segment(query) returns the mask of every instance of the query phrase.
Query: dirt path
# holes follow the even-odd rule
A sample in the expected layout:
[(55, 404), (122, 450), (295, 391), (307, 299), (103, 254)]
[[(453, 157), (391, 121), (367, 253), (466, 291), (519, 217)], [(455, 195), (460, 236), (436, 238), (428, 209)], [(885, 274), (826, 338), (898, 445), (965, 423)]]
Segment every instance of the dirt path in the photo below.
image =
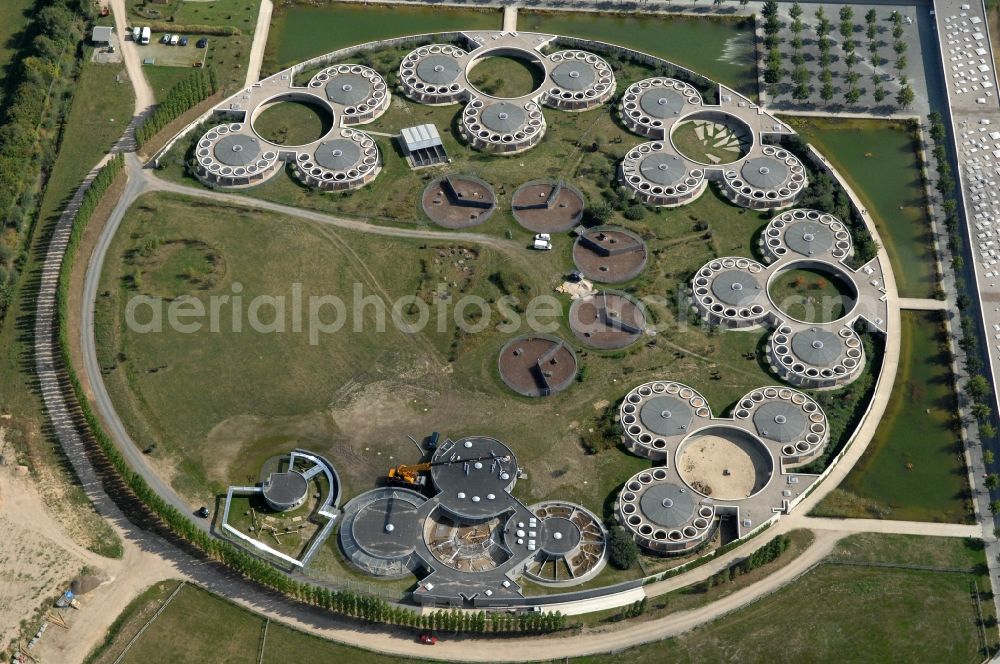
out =
[(113, 12), (115, 23), (115, 30), (118, 36), (125, 66), (135, 94), (135, 115), (140, 115), (156, 103), (155, 96), (151, 87), (142, 72), (141, 58), (138, 47), (133, 41), (124, 39), (128, 29), (128, 24), (125, 0), (108, 0)]

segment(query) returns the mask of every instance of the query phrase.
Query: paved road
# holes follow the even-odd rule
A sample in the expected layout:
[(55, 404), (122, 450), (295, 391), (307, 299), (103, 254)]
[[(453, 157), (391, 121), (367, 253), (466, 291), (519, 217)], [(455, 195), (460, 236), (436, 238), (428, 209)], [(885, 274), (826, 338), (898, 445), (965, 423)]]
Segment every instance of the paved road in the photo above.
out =
[(260, 7), (250, 52), (248, 69), (244, 87), (248, 88), (259, 80), (269, 30), (270, 20), (273, 8), (272, 0), (260, 0)]
[(899, 298), (899, 304), (900, 308), (906, 310), (939, 311), (947, 311), (952, 307), (947, 301), (927, 298)]

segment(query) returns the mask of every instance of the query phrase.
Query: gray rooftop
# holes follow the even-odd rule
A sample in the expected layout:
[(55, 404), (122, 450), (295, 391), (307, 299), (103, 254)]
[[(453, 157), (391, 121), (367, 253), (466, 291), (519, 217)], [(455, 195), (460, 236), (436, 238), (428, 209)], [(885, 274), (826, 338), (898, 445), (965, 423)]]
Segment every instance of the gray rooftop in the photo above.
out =
[(332, 171), (344, 171), (349, 170), (357, 165), (361, 157), (361, 146), (349, 139), (338, 138), (323, 142), (317, 148), (314, 155), (315, 162), (322, 167)]
[(649, 521), (666, 528), (679, 528), (688, 523), (695, 515), (695, 498), (692, 491), (671, 483), (661, 482), (652, 485), (643, 492), (639, 502), (640, 509)]
[(687, 104), (685, 96), (680, 91), (670, 88), (654, 87), (642, 93), (639, 99), (639, 104), (643, 112), (652, 118), (661, 119), (669, 117), (678, 116)]
[(693, 409), (688, 402), (677, 397), (669, 395), (660, 395), (650, 399), (643, 404), (639, 413), (642, 424), (656, 435), (667, 436), (683, 435), (688, 432), (694, 415)]
[(784, 234), (784, 240), (789, 249), (805, 256), (811, 256), (821, 253), (829, 252), (834, 247), (834, 235), (828, 226), (818, 222), (806, 220), (788, 225)]
[(416, 126), (404, 128), (401, 132), (401, 137), (404, 148), (410, 152), (442, 145), (442, 140), (435, 125), (431, 124), (424, 124)]
[(524, 125), (526, 118), (526, 111), (518, 105), (507, 102), (498, 102), (488, 106), (481, 112), (480, 119), (483, 125), (494, 132), (503, 133), (511, 133), (516, 131)]
[(677, 155), (659, 152), (653, 152), (644, 157), (639, 164), (639, 169), (643, 176), (650, 181), (660, 185), (667, 186), (677, 183), (687, 175), (687, 167), (683, 159)]
[(752, 303), (763, 293), (763, 288), (754, 276), (745, 270), (731, 269), (717, 274), (712, 281), (711, 288), (714, 295), (723, 303), (733, 306), (744, 306)]
[(590, 87), (598, 77), (594, 66), (584, 61), (574, 60), (562, 62), (551, 71), (550, 75), (557, 85), (569, 91), (581, 91)]
[(416, 67), (416, 72), (420, 79), (433, 85), (447, 85), (452, 83), (458, 76), (461, 70), (460, 64), (453, 57), (442, 55), (429, 55), (419, 61)]
[(261, 152), (260, 146), (256, 138), (243, 134), (231, 133), (222, 137), (215, 143), (214, 150), (215, 159), (228, 166), (235, 167), (246, 166), (256, 161)]
[(366, 100), (372, 92), (371, 82), (363, 76), (350, 73), (344, 73), (332, 77), (327, 83), (325, 88), (328, 99), (333, 102), (345, 106), (355, 106)]
[(762, 403), (753, 414), (753, 422), (759, 434), (763, 437), (782, 443), (787, 443), (801, 440), (807, 432), (808, 421), (805, 414), (800, 407), (790, 402), (781, 400)]
[(580, 528), (568, 518), (560, 517), (550, 517), (541, 521), (541, 548), (546, 552), (553, 555), (564, 555), (570, 553), (580, 542), (582, 538)]
[(355, 541), (371, 554), (386, 558), (401, 558), (412, 552), (420, 535), (421, 520), (416, 517), (419, 507), (409, 502), (392, 497), (377, 499), (362, 508), (357, 514), (351, 526)]
[(784, 183), (788, 176), (788, 169), (783, 161), (769, 156), (762, 156), (746, 160), (741, 170), (741, 177), (752, 186), (765, 190), (775, 189)]
[(817, 327), (803, 329), (793, 335), (790, 343), (792, 352), (804, 363), (820, 367), (825, 367), (834, 365), (844, 352), (844, 344), (841, 338), (833, 332)]
[(285, 505), (296, 502), (302, 498), (308, 490), (308, 483), (302, 474), (296, 471), (288, 471), (290, 472), (273, 473), (269, 476), (263, 487), (265, 497), (275, 503)]
[(438, 497), (440, 504), (450, 512), (462, 517), (477, 518), (495, 515), (510, 508), (510, 502), (505, 490), (515, 481), (517, 469), (516, 461), (510, 448), (498, 440), (478, 436), (460, 440), (455, 445), (439, 447), (432, 460), (435, 464), (431, 471), (434, 484), (440, 491)]
[(106, 43), (111, 41), (113, 31), (113, 27), (107, 26), (95, 26), (92, 31), (92, 41), (99, 43)]

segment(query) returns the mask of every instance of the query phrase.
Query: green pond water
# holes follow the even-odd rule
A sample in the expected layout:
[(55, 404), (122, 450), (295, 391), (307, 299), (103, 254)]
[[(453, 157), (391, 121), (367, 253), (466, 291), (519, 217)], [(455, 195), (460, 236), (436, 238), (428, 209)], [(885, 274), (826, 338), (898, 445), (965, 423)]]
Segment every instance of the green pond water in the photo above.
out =
[(883, 243), (891, 261), (900, 296), (924, 298), (933, 296), (936, 282), (935, 260), (930, 237), (930, 227), (917, 157), (909, 131), (902, 123), (880, 120), (843, 120), (786, 118), (792, 126), (820, 151), (846, 178), (868, 208), (877, 226)]
[(935, 313), (904, 311), (901, 315), (901, 335), (900, 362), (895, 385), (883, 418), (866, 452), (841, 486), (845, 490), (891, 507), (890, 519), (962, 522), (967, 514), (960, 495), (966, 485), (964, 467), (956, 450), (957, 438), (950, 425), (956, 409), (948, 354), (941, 346), (942, 327)]
[(521, 10), (518, 14), (518, 29), (522, 31), (535, 31), (594, 39), (630, 47), (671, 61), (733, 88), (753, 98), (757, 97), (756, 68), (754, 64), (752, 27), (737, 20), (710, 20), (706, 18), (640, 16), (551, 12), (533, 12)]
[(322, 7), (294, 6), (275, 10), (272, 20), (265, 56), (265, 70), (272, 73), (295, 63), (341, 48), (369, 41), (415, 34), (466, 29), (500, 29), (502, 25), (502, 13), (495, 9), (484, 10), (435, 7), (338, 5)]

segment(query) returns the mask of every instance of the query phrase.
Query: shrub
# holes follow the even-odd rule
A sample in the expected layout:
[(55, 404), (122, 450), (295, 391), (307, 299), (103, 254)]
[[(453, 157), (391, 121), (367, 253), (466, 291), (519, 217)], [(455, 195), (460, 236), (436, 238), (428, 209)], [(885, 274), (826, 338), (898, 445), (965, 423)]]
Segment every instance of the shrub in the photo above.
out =
[(634, 541), (622, 527), (617, 525), (610, 528), (609, 547), (609, 561), (613, 567), (622, 570), (630, 569), (636, 562), (638, 557), (638, 548)]

